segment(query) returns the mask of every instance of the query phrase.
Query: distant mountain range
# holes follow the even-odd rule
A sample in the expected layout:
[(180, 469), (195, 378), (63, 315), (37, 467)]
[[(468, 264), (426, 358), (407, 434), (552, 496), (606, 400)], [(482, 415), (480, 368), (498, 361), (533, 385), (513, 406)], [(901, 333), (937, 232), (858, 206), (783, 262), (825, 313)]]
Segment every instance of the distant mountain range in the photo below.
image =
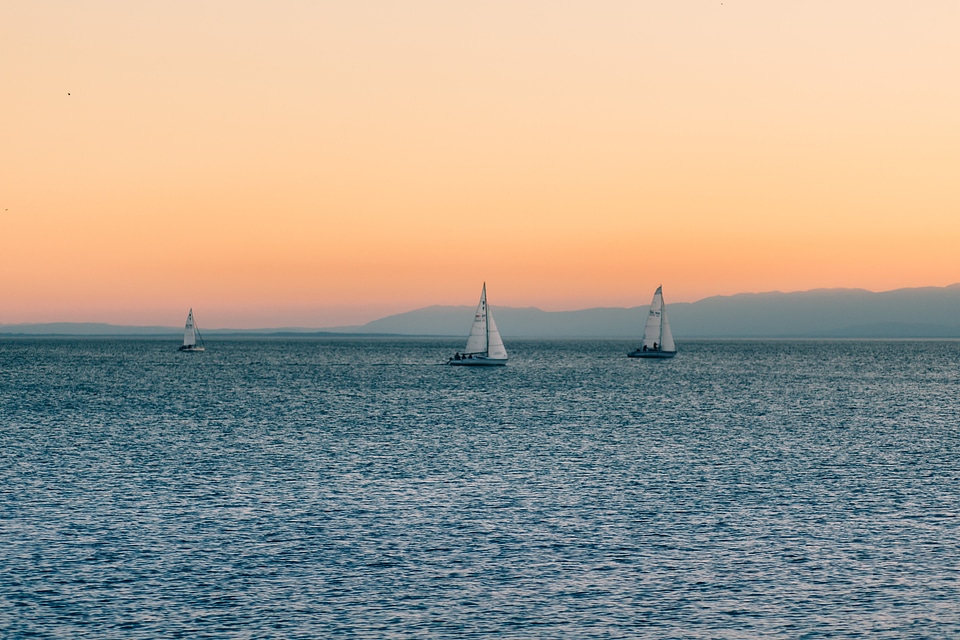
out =
[[(944, 287), (912, 288), (876, 293), (860, 289), (825, 289), (788, 293), (775, 292), (711, 297), (692, 303), (667, 303), (668, 316), (676, 340), (702, 338), (960, 338), (960, 283)], [(595, 308), (575, 311), (549, 312), (533, 308), (491, 307), (504, 337), (555, 338), (578, 337), (616, 338), (639, 338), (645, 321), (647, 305), (630, 308)], [(364, 334), (465, 336), (469, 330), (475, 308), (471, 306), (431, 306), (375, 320), (360, 326), (340, 327), (321, 330), (293, 328), (248, 330), (205, 330), (204, 336), (231, 335), (321, 335)], [(0, 325), (0, 335), (179, 335), (183, 329), (176, 327), (130, 327), (91, 323)]]
[[(902, 289), (879, 293), (858, 289), (826, 289), (789, 293), (778, 292), (711, 297), (692, 303), (667, 304), (668, 317), (676, 340), (701, 338), (960, 338), (960, 283), (949, 286)], [(577, 337), (638, 338), (643, 331), (648, 305), (629, 308), (595, 308), (575, 311), (549, 312), (533, 308), (491, 307), (502, 335), (506, 337)], [(471, 306), (432, 306), (372, 321), (362, 326), (333, 329), (355, 333), (456, 336), (468, 333), (475, 308)]]

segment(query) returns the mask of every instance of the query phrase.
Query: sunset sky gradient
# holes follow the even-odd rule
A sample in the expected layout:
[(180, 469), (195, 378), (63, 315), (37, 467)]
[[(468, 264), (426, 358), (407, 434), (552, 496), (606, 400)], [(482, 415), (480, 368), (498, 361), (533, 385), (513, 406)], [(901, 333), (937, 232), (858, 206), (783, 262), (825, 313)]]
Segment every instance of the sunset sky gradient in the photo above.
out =
[(668, 303), (739, 292), (844, 287), (879, 290), (960, 282), (960, 2), (824, 1), (785, 3), (761, 0), (712, 2), (576, 1), (169, 1), (165, 2), (9, 0), (0, 5), (0, 323), (78, 321), (171, 326), (181, 324), (191, 306), (203, 327), (321, 327), (358, 323), (432, 304), (475, 304), (484, 280), (493, 306), (535, 306), (549, 310), (645, 305), (661, 282)]

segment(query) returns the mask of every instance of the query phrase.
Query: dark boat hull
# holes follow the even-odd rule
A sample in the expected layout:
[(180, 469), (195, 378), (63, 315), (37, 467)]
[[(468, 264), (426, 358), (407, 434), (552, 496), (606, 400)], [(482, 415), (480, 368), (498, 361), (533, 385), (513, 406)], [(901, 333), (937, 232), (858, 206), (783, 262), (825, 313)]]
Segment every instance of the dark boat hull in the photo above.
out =
[(629, 356), (627, 357), (638, 358), (665, 359), (674, 357), (676, 355), (676, 351), (655, 351), (651, 350), (643, 351), (638, 349), (627, 354)]
[(475, 356), (471, 358), (451, 359), (446, 363), (452, 366), (505, 366), (507, 363), (507, 359), (496, 359), (483, 356)]

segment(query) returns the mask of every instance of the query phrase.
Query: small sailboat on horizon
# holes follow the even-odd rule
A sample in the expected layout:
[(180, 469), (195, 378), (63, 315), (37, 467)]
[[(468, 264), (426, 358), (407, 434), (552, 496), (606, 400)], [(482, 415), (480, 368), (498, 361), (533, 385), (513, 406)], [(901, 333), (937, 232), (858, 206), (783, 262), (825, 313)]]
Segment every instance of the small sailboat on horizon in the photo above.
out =
[(186, 322), (184, 332), (183, 344), (179, 347), (179, 351), (192, 352), (204, 352), (203, 341), (198, 329), (195, 324), (191, 307)]
[(629, 357), (644, 358), (673, 358), (676, 354), (676, 348), (667, 317), (665, 305), (663, 301), (661, 284), (656, 290), (649, 309), (641, 347), (627, 354)]
[(457, 366), (502, 366), (507, 364), (508, 356), (501, 337), (492, 314), (486, 302), (486, 289), (484, 283), (480, 299), (465, 349), (463, 354), (457, 352), (446, 364)]

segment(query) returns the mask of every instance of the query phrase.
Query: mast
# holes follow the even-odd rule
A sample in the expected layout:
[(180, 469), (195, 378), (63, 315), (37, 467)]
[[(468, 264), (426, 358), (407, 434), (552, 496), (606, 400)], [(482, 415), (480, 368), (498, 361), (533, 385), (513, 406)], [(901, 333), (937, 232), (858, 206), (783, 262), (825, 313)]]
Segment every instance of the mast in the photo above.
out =
[(658, 345), (661, 350), (663, 350), (663, 325), (665, 313), (664, 304), (662, 296), (662, 284), (658, 286), (658, 289), (661, 293), (661, 307), (659, 328), (658, 337)]
[(486, 336), (486, 341), (484, 353), (485, 357), (489, 355), (490, 332), (486, 296), (485, 283), (484, 281), (482, 294), (483, 302), (483, 313)]

